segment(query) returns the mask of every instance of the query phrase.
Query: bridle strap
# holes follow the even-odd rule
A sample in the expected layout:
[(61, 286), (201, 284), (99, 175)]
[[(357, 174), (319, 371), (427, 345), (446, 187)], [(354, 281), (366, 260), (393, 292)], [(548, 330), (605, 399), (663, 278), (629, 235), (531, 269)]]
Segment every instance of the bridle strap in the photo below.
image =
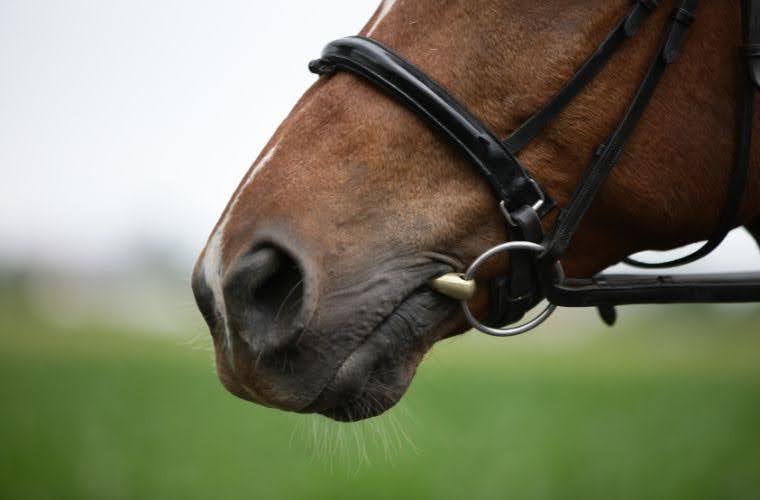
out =
[(550, 262), (558, 260), (566, 251), (581, 221), (594, 200), (599, 190), (621, 158), (625, 144), (641, 118), (667, 66), (676, 60), (686, 32), (694, 17), (694, 12), (698, 4), (698, 0), (684, 0), (674, 14), (666, 35), (649, 69), (619, 125), (604, 145), (600, 145), (565, 208), (561, 211), (553, 228), (545, 241), (545, 253), (539, 258), (543, 261)]
[(547, 299), (553, 304), (564, 307), (607, 307), (625, 304), (728, 303), (760, 302), (760, 273), (736, 272), (738, 273), (706, 274), (693, 274), (660, 276), (656, 275), (604, 274), (591, 278), (568, 278), (554, 285), (548, 290)]
[(395, 98), (408, 108), (421, 116), (441, 132), (466, 155), (488, 181), (499, 200), (503, 201), (511, 212), (526, 205), (538, 207), (540, 215), (547, 213), (553, 206), (551, 199), (531, 177), (513, 154), (509, 152), (495, 135), (439, 84), (416, 67), (377, 41), (359, 35), (334, 41), (324, 49), (320, 59), (311, 62), (309, 68), (312, 72), (322, 75), (329, 74), (341, 69), (362, 76)]
[(504, 140), (504, 144), (509, 151), (516, 154), (537, 137), (545, 128), (585, 87), (606, 65), (625, 40), (631, 38), (638, 32), (641, 25), (649, 15), (658, 5), (658, 0), (634, 0), (634, 4), (631, 8), (589, 58), (576, 72), (570, 80), (561, 88), (559, 92), (509, 136)]
[(760, 89), (760, 0), (742, 0), (742, 5), (744, 17), (743, 27), (745, 31), (745, 54), (748, 62), (750, 79), (756, 88)]
[[(527, 312), (542, 300), (543, 296), (540, 289), (536, 285), (539, 281), (535, 264), (535, 254), (523, 250), (512, 252), (510, 262), (510, 271), (507, 275), (495, 278), (490, 285), (491, 308), (486, 324), (490, 326), (499, 326), (520, 321)], [(511, 241), (526, 241), (540, 244), (544, 237), (542, 222), (535, 210), (527, 205), (509, 215), (512, 222), (509, 228), (509, 234)]]
[(738, 91), (740, 98), (736, 100), (737, 106), (737, 133), (735, 165), (727, 188), (725, 201), (715, 229), (709, 239), (693, 253), (666, 262), (652, 263), (640, 261), (631, 257), (624, 259), (625, 263), (639, 268), (658, 269), (680, 266), (694, 262), (706, 256), (719, 247), (730, 231), (736, 226), (738, 214), (743, 200), (748, 172), (749, 172), (756, 90), (759, 85), (760, 67), (760, 0), (742, 0), (744, 45), (742, 49), (739, 80), (740, 86)]
[[(760, 273), (723, 273), (719, 274), (674, 276), (628, 275), (604, 275), (583, 279), (568, 279), (552, 283), (545, 288), (547, 299), (553, 304), (566, 307), (598, 307), (602, 309), (622, 304), (683, 303), (731, 303), (760, 301)], [(743, 25), (746, 57), (742, 57), (737, 116), (737, 135), (736, 160), (727, 191), (727, 198), (717, 227), (712, 238), (694, 253), (674, 261), (658, 264), (646, 264), (639, 267), (671, 267), (692, 262), (714, 250), (735, 224), (743, 196), (749, 167), (756, 92), (759, 86), (760, 54), (754, 41), (760, 39), (760, 0), (742, 0)], [(675, 23), (689, 22), (693, 17), (693, 9), (697, 3), (685, 2), (676, 12)], [(672, 30), (669, 36), (670, 44), (666, 43), (661, 52), (664, 60), (672, 60), (679, 43)], [(634, 265), (640, 264), (628, 258)]]

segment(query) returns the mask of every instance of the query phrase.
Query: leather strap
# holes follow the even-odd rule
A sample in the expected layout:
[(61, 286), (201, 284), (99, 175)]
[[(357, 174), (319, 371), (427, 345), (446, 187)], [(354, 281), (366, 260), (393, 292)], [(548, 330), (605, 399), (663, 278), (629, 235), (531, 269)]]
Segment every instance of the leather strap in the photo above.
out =
[(560, 91), (508, 137), (504, 140), (504, 144), (508, 150), (514, 154), (520, 151), (545, 129), (548, 124), (566, 107), (605, 66), (625, 40), (634, 36), (643, 22), (658, 5), (657, 0), (634, 0), (634, 4), (606, 38), (566, 84), (562, 87)]
[(745, 51), (748, 61), (750, 78), (755, 87), (760, 89), (760, 0), (742, 0), (742, 7), (744, 11)]
[(688, 14), (693, 15), (699, 0), (683, 0), (681, 6), (677, 9), (660, 49), (642, 82), (633, 100), (620, 123), (606, 144), (599, 146), (594, 157), (584, 173), (566, 208), (561, 211), (554, 227), (545, 242), (546, 252), (540, 257), (546, 261), (553, 262), (559, 259), (566, 251), (580, 223), (604, 182), (618, 163), (623, 151), (625, 144), (641, 118), (667, 66), (675, 61), (689, 24), (683, 20), (689, 19)]
[(665, 276), (647, 275), (602, 275), (594, 278), (580, 279), (567, 279), (550, 289), (547, 298), (554, 304), (565, 307), (593, 307), (628, 304), (709, 303), (728, 303), (757, 302), (760, 297), (760, 273), (728, 273), (720, 275), (711, 274), (699, 275)]
[(445, 136), (466, 155), (490, 184), (499, 200), (504, 201), (509, 211), (515, 211), (526, 205), (532, 206), (543, 199), (539, 214), (544, 215), (554, 206), (550, 198), (530, 176), (515, 156), (506, 149), (498, 138), (457, 100), (435, 81), (411, 63), (378, 42), (364, 37), (354, 36), (334, 41), (326, 46), (320, 59), (310, 62), (309, 69), (318, 75), (329, 75), (338, 70), (344, 70), (365, 78), (419, 115)]
[[(509, 275), (495, 279), (491, 283), (491, 310), (486, 324), (496, 327), (517, 322), (533, 307), (542, 299), (541, 289), (538, 285), (538, 278), (536, 274), (535, 253), (526, 251), (516, 251), (511, 254)], [(514, 225), (510, 227), (510, 240), (515, 241), (525, 241), (540, 243), (544, 236), (541, 220), (535, 210), (527, 205), (511, 214)]]
[(736, 100), (737, 132), (735, 163), (726, 192), (726, 197), (716, 226), (708, 240), (694, 252), (683, 257), (664, 262), (655, 263), (643, 262), (630, 257), (623, 259), (625, 263), (639, 268), (658, 269), (680, 266), (696, 261), (708, 255), (720, 245), (729, 233), (737, 224), (737, 219), (744, 195), (747, 176), (749, 171), (755, 102), (755, 93), (757, 89), (757, 67), (760, 63), (760, 54), (749, 48), (753, 46), (753, 40), (760, 40), (760, 0), (742, 0), (744, 54), (741, 58), (738, 95)]

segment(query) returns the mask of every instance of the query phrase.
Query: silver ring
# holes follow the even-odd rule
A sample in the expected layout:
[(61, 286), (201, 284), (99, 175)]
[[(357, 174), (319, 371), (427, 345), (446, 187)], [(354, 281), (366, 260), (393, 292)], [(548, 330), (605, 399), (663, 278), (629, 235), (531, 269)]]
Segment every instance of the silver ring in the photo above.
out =
[[(534, 318), (523, 324), (514, 327), (504, 328), (493, 328), (483, 324), (474, 317), (468, 306), (467, 301), (462, 301), (461, 304), (465, 316), (472, 327), (486, 334), (499, 337), (507, 337), (522, 334), (535, 328), (546, 320), (555, 310), (557, 306), (551, 303)], [(487, 260), (496, 254), (516, 250), (525, 250), (540, 253), (544, 251), (545, 247), (536, 243), (525, 241), (514, 241), (500, 244), (488, 250), (478, 257), (469, 267), (463, 276), (467, 280), (472, 280), (479, 267)], [(555, 268), (558, 275), (562, 276), (563, 272), (560, 263), (556, 261)]]

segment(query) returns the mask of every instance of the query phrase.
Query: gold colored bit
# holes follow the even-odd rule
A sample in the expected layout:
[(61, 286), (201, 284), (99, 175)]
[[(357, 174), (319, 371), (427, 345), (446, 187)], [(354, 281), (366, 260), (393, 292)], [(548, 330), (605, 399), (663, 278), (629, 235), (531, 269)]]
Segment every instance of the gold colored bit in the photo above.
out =
[(429, 282), (430, 286), (439, 293), (458, 300), (468, 300), (472, 298), (476, 291), (476, 285), (475, 280), (466, 280), (463, 275), (458, 273), (449, 273), (433, 279)]

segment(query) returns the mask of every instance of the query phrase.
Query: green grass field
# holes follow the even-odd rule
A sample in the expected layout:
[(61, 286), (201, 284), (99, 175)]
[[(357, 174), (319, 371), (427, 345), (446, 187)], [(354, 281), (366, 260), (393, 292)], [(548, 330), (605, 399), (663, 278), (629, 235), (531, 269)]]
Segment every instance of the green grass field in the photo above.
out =
[(687, 308), (668, 315), (640, 318), (640, 309), (623, 311), (621, 325), (612, 331), (595, 325), (587, 332), (560, 317), (547, 329), (522, 338), (499, 340), (470, 335), (439, 345), (424, 363), (403, 403), (386, 416), (356, 425), (336, 424), (319, 417), (289, 415), (244, 403), (227, 394), (216, 380), (206, 339), (196, 342), (98, 327), (55, 327), (19, 300), (5, 300), (0, 306), (0, 499), (267, 499), (271, 498), (382, 499), (725, 499), (760, 498), (760, 312), (756, 310), (721, 311)]

